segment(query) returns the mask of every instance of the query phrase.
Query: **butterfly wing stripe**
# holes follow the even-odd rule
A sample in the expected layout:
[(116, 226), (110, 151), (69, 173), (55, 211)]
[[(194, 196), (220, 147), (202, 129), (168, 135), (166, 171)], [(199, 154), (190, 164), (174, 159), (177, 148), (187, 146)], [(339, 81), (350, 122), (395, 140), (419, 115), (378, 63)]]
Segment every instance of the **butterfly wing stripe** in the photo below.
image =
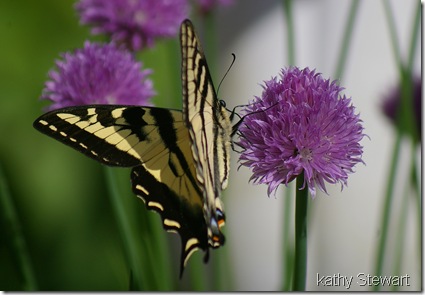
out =
[[(204, 115), (207, 111), (210, 117), (212, 112), (211, 108), (205, 109), (206, 98), (208, 93), (208, 82), (211, 78), (201, 78), (210, 75), (201, 61), (204, 59), (201, 48), (190, 22), (185, 22), (182, 26), (181, 36), (182, 48), (182, 77), (184, 102), (183, 107), (183, 112), (186, 122), (191, 133), (193, 155), (197, 164), (197, 177), (199, 181), (205, 189), (211, 188), (211, 167), (209, 161), (204, 164), (204, 159), (199, 156), (209, 154), (207, 142), (213, 142), (213, 138), (209, 141), (207, 137), (207, 133), (205, 129), (206, 123)], [(208, 196), (215, 196), (214, 192), (204, 192)], [(215, 95), (213, 88), (210, 94)], [(211, 97), (208, 102), (211, 106)], [(202, 166), (207, 164), (207, 168)]]
[[(155, 120), (158, 132), (161, 137), (163, 143), (168, 151), (169, 156), (166, 167), (162, 167), (162, 173), (165, 173), (168, 169), (171, 171), (175, 178), (184, 177), (189, 181), (192, 188), (197, 191), (197, 195), (201, 195), (201, 191), (194, 175), (194, 165), (190, 148), (188, 131), (181, 121), (180, 128), (176, 128), (175, 124), (170, 112), (164, 109), (156, 108), (151, 110), (151, 113)], [(183, 189), (181, 183), (173, 182), (175, 183), (170, 183), (170, 185)], [(152, 169), (150, 162), (146, 161), (144, 165), (147, 169)], [(187, 193), (181, 193), (182, 196), (187, 196)], [(186, 187), (189, 184), (185, 184)]]
[[(179, 193), (171, 189), (167, 183), (160, 181), (154, 176), (143, 166), (133, 167), (131, 179), (133, 184), (133, 189), (134, 193), (144, 200), (147, 205), (148, 209), (159, 212), (163, 222), (163, 226), (167, 231), (178, 232), (181, 238), (182, 246), (180, 272), (181, 277), (184, 268), (190, 256), (195, 250), (200, 249), (208, 252), (207, 230), (201, 202), (193, 202), (192, 199), (188, 200), (181, 197)], [(193, 186), (189, 195), (192, 198), (196, 196), (201, 200), (202, 196)], [(154, 204), (161, 204), (163, 210), (157, 206)]]
[[(170, 148), (175, 150), (179, 162), (186, 166), (184, 158), (172, 144), (174, 129), (188, 133), (182, 118), (181, 111), (142, 107), (130, 107), (103, 105), (64, 108), (44, 114), (34, 122), (34, 127), (40, 131), (107, 165), (118, 166), (134, 166), (139, 165), (143, 162), (152, 161), (161, 156), (166, 154)], [(167, 124), (171, 129), (167, 131)]]
[[(230, 139), (228, 135), (230, 128), (230, 124), (227, 114), (225, 110), (218, 101), (203, 51), (192, 26), (190, 22), (186, 22), (182, 27), (181, 37), (182, 43), (182, 58), (184, 102), (184, 109), (183, 114), (191, 132), (192, 141), (194, 142), (194, 158), (198, 165), (197, 176), (199, 181), (203, 184), (206, 191), (206, 196), (213, 198), (218, 197), (222, 189), (226, 186), (227, 182), (229, 166), (229, 161), (228, 156), (230, 148)], [(207, 201), (212, 203), (212, 200)]]
[[(221, 189), (223, 190), (227, 187), (229, 174), (230, 161), (231, 139), (231, 128), (230, 121), (228, 116), (227, 111), (224, 107), (220, 106), (220, 115), (216, 122), (220, 128), (217, 127), (216, 131), (217, 137), (216, 152), (215, 152), (217, 164), (215, 173), (218, 175), (218, 179), (220, 179)], [(222, 167), (222, 169), (219, 168)]]
[[(101, 119), (101, 116), (106, 115), (104, 110), (98, 106), (89, 108), (85, 107), (76, 107), (66, 108), (49, 112), (43, 115), (34, 122), (34, 127), (41, 132), (54, 138), (63, 143), (72, 147), (90, 157), (105, 164), (113, 166), (133, 166), (139, 164), (141, 160), (128, 153), (119, 149), (115, 145), (110, 143), (105, 140), (99, 140), (99, 134), (95, 132), (105, 127), (105, 122), (94, 122), (92, 117), (97, 117), (97, 120)], [(115, 130), (109, 130), (109, 132), (120, 134), (120, 132), (127, 133), (127, 131), (121, 131), (118, 126)], [(94, 107), (99, 114), (93, 114)], [(89, 123), (91, 119), (94, 123)], [(124, 133), (121, 137), (125, 137)], [(103, 127), (99, 126), (101, 123)]]

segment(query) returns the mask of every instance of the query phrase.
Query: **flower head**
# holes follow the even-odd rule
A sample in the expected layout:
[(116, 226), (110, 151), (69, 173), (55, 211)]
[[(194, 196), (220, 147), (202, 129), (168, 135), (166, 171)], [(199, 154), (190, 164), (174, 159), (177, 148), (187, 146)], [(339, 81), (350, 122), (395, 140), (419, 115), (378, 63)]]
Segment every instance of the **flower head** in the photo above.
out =
[(362, 147), (358, 142), (364, 137), (361, 121), (355, 113), (350, 99), (340, 94), (343, 88), (337, 85), (335, 81), (326, 80), (319, 74), (306, 68), (302, 70), (295, 67), (282, 70), (279, 80), (275, 77), (264, 83), (262, 97), (256, 97), (253, 103), (246, 107), (245, 111), (246, 115), (240, 129), (240, 140), (237, 144), (242, 148), (240, 159), (242, 165), (250, 167), (253, 173), (251, 179), (256, 183), (263, 183), (268, 184), (268, 194), (276, 190), (281, 183), (287, 184), (297, 176), (304, 172), (304, 186), (307, 184), (312, 197), (316, 194), (315, 185), (326, 193), (325, 182), (346, 184), (349, 172), (353, 172), (354, 165), (361, 161)]
[[(397, 113), (400, 108), (401, 98), (401, 85), (398, 85), (392, 89), (391, 92), (384, 97), (381, 107), (383, 112), (391, 122), (397, 125)], [(416, 123), (419, 139), (421, 139), (422, 129), (421, 123), (422, 113), (422, 92), (421, 77), (417, 75), (413, 80), (412, 88), (413, 102), (413, 108), (411, 111)]]
[(139, 50), (143, 48), (152, 46), (155, 38), (162, 37), (171, 37), (176, 36), (181, 22), (188, 16), (189, 8), (187, 0), (84, 0), (80, 0), (75, 7), (80, 14), (82, 24), (93, 25), (92, 34), (109, 34), (115, 42), (124, 43), (132, 50)]
[(220, 5), (224, 6), (228, 6), (232, 4), (233, 4), (234, 0), (197, 0), (199, 6), (201, 11), (204, 13), (207, 13), (214, 9), (216, 6), (220, 6)]
[(151, 72), (150, 70), (142, 70), (142, 64), (133, 60), (133, 55), (129, 52), (118, 48), (113, 44), (100, 44), (85, 42), (84, 48), (78, 49), (73, 53), (66, 53), (62, 55), (63, 59), (56, 62), (57, 70), (51, 70), (49, 73), (50, 80), (46, 82), (42, 97), (53, 102), (49, 109), (55, 109), (68, 106), (91, 104), (115, 104), (144, 105), (149, 104), (149, 99), (155, 94), (152, 83), (147, 77)]

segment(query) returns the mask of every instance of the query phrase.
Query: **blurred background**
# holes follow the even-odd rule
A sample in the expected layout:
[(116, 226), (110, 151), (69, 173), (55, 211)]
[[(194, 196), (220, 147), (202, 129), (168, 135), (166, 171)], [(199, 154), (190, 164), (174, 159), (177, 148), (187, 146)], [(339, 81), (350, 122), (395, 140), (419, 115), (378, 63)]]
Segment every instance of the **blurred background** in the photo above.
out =
[[(24, 239), (18, 242), (12, 237), (10, 219), (0, 217), (0, 290), (22, 290), (23, 273), (14, 250), (14, 243), (25, 243), (38, 290), (128, 290), (129, 272), (113, 206), (108, 197), (107, 178), (101, 165), (37, 132), (31, 125), (46, 104), (39, 100), (47, 74), (61, 53), (81, 47), (86, 39), (103, 40), (89, 35), (89, 28), (81, 26), (72, 1), (41, 0), (35, 1), (0, 1), (0, 33), (2, 40), (0, 47), (0, 168), (2, 172), (1, 189), (10, 194)], [(399, 72), (392, 48), (389, 28), (382, 1), (360, 0), (344, 70), (340, 77), (335, 77), (338, 56), (351, 3), (347, 0), (293, 0), (295, 65), (301, 68), (308, 67), (322, 73), (325, 78), (338, 79), (360, 114), (367, 136), (362, 140), (364, 165), (358, 165), (342, 192), (339, 185), (327, 185), (329, 195), (320, 193), (309, 204), (307, 290), (326, 291), (342, 291), (346, 288), (317, 286), (316, 274), (356, 276), (361, 273), (374, 275), (377, 247), (381, 231), (381, 216), (396, 131), (381, 111), (381, 102), (399, 82)], [(171, 252), (160, 259), (170, 259), (171, 290), (213, 290), (264, 291), (281, 290), (285, 259), (282, 235), (285, 217), (293, 212), (284, 206), (294, 206), (295, 202), (287, 202), (284, 189), (279, 189), (274, 196), (267, 197), (267, 186), (247, 184), (251, 173), (245, 166), (238, 169), (237, 154), (233, 153), (229, 186), (223, 196), (226, 212), (226, 246), (211, 253), (209, 265), (202, 265), (203, 253), (195, 253), (189, 262), (189, 269), (182, 281), (177, 280), (180, 245), (178, 236), (160, 231)], [(236, 62), (220, 87), (219, 96), (226, 101), (228, 107), (247, 103), (262, 92), (261, 84), (289, 65), (286, 22), (282, 1), (235, 0), (233, 5), (215, 11), (215, 43), (205, 48), (208, 61), (209, 49), (216, 62), (211, 66), (216, 87), (231, 63), (233, 52), (236, 56)], [(410, 285), (399, 290), (420, 290), (422, 286), (422, 227), (418, 222), (418, 204), (404, 190), (411, 157), (410, 143), (406, 140), (402, 142), (393, 208), (402, 208), (404, 198), (410, 198), (402, 237), (398, 236), (401, 211), (393, 210), (383, 275), (410, 275)], [(162, 107), (172, 89), (167, 88), (168, 79), (180, 79), (179, 69), (167, 69), (171, 59), (181, 61), (177, 39), (158, 42), (155, 47), (138, 56), (146, 66), (154, 69), (153, 80)], [(417, 0), (390, 0), (402, 58), (407, 59), (414, 17), (419, 6)], [(149, 215), (157, 228), (160, 223), (159, 215), (146, 210), (144, 204), (130, 193), (129, 169), (114, 169), (119, 188), (140, 221)], [(208, 276), (204, 287), (194, 287), (190, 284), (192, 263)], [(420, 75), (422, 63), (420, 41), (414, 51), (414, 75)], [(402, 262), (398, 273), (394, 273), (395, 255), (399, 239), (403, 239)], [(215, 284), (213, 270), (218, 264), (225, 278), (223, 286)], [(421, 153), (419, 145), (415, 151), (418, 170), (420, 177)], [(366, 291), (370, 289), (353, 284), (350, 291)], [(168, 48), (175, 48), (175, 56), (166, 53)], [(199, 16), (194, 18), (194, 25), (198, 27)], [(141, 232), (139, 239), (147, 238)]]

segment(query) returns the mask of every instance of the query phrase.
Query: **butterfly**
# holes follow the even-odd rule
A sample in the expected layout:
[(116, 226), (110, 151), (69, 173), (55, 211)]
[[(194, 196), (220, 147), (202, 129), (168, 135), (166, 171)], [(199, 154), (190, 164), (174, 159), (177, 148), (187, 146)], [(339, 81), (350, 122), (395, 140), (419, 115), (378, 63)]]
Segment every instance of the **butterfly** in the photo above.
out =
[(44, 114), (34, 121), (33, 126), (41, 132), (69, 146), (101, 163), (111, 166), (132, 167), (131, 180), (133, 192), (144, 201), (146, 207), (159, 213), (165, 230), (180, 234), (182, 244), (180, 270), (180, 277), (191, 254), (198, 249), (206, 251), (204, 261), (208, 262), (209, 248), (218, 248), (224, 244), (225, 239), (221, 229), (225, 222), (224, 211), (220, 196), (228, 183), (232, 127), (228, 113), (224, 105), (217, 97), (202, 47), (190, 20), (186, 20), (181, 23), (180, 35), (182, 62), (183, 109), (179, 110), (142, 106), (110, 105), (90, 105), (61, 108)]

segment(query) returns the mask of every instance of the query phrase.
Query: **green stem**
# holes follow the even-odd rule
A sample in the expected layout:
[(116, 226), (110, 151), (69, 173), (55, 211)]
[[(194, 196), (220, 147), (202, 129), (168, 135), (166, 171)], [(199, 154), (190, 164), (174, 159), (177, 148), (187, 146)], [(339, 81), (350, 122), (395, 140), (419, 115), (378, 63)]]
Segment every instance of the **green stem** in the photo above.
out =
[(415, 147), (416, 147), (415, 143), (412, 143), (411, 162), (411, 173), (410, 182), (413, 188), (414, 207), (416, 208), (417, 229), (417, 233), (418, 241), (418, 262), (422, 261), (422, 207), (421, 188), (421, 184), (418, 177), (417, 172), (415, 152), (416, 152)]
[[(417, 144), (420, 140), (418, 137), (419, 132), (417, 131), (417, 127), (415, 122), (413, 116), (409, 116), (412, 123), (413, 128), (411, 131), (412, 137), (413, 139), (411, 143), (411, 184), (413, 188), (416, 203), (417, 221), (417, 225), (418, 235), (416, 236), (421, 237), (422, 231), (422, 213), (421, 190), (421, 184), (419, 178), (417, 174), (416, 163), (416, 152)], [(410, 44), (409, 53), (407, 64), (407, 71), (412, 73), (415, 53), (415, 49), (417, 48), (418, 38), (417, 38), (421, 23), (421, 2), (417, 2), (416, 14), (414, 18), (413, 18), (411, 38)], [(419, 238), (419, 246), (418, 248), (419, 252), (418, 257), (419, 257), (418, 261), (422, 261), (422, 252), (421, 239)], [(412, 98), (410, 101), (410, 109), (413, 110), (414, 108), (414, 102)]]
[[(416, 170), (416, 158), (415, 154), (416, 150), (416, 142), (412, 142), (411, 151), (410, 172), (405, 184), (405, 192), (402, 197), (399, 221), (396, 238), (395, 261), (393, 274), (400, 274), (402, 270), (403, 254), (405, 253), (404, 248), (406, 241), (406, 234), (407, 230), (406, 228), (409, 209), (409, 202), (413, 201), (416, 210), (418, 237), (421, 237), (421, 198), (420, 185), (418, 182)], [(422, 261), (421, 240), (422, 239), (418, 238), (419, 244), (418, 261)], [(399, 286), (392, 286), (392, 291), (396, 291), (399, 290)], [(413, 195), (413, 200), (407, 197)]]
[(394, 57), (396, 61), (398, 68), (403, 68), (401, 57), (400, 49), (398, 45), (399, 44), (396, 32), (396, 27), (391, 8), (390, 4), (388, 0), (384, 0), (386, 1), (382, 1), (382, 2), (384, 6), (385, 15), (387, 19), (387, 22), (390, 33), (391, 41)]
[(421, 20), (421, 10), (422, 12), (421, 6), (421, 2), (417, 0), (417, 7), (415, 10), (416, 13), (414, 18), (412, 18), (413, 20), (412, 27), (411, 39), (409, 51), (409, 57), (407, 63), (407, 69), (411, 69), (413, 68), (414, 58), (414, 54), (417, 47), (418, 40), (417, 36), (420, 28)]
[[(401, 213), (399, 217), (399, 221), (397, 231), (397, 235), (395, 249), (395, 253), (394, 257), (395, 257), (394, 269), (393, 274), (401, 274), (401, 268), (403, 260), (402, 260), (404, 249), (405, 242), (406, 238), (406, 229), (408, 206), (410, 199), (408, 198), (410, 181), (408, 179), (407, 183), (404, 196), (402, 196), (401, 205)], [(393, 285), (392, 288), (393, 291), (397, 291), (399, 289), (397, 285)]]
[[(385, 195), (384, 206), (382, 207), (381, 230), (381, 234), (380, 239), (378, 243), (378, 248), (376, 252), (377, 256), (376, 265), (374, 275), (380, 276), (382, 273), (384, 258), (386, 250), (387, 238), (389, 227), (389, 222), (392, 209), (393, 193), (396, 173), (398, 164), (398, 160), (400, 151), (401, 139), (401, 133), (397, 132), (396, 142), (393, 147), (392, 157), (390, 166)], [(379, 285), (374, 287), (375, 292), (380, 289)]]
[[(412, 18), (413, 20), (411, 32), (411, 38), (407, 63), (405, 70), (403, 72), (403, 68), (400, 68), (400, 72), (402, 75), (401, 79), (403, 83), (402, 88), (402, 105), (401, 109), (402, 115), (402, 119), (406, 126), (406, 129), (411, 136), (413, 143), (414, 147), (419, 140), (420, 142), (418, 128), (415, 116), (411, 116), (412, 111), (415, 108), (414, 103), (413, 79), (412, 78), (414, 55), (416, 47), (417, 49), (418, 37), (417, 39), (420, 23), (421, 9), (419, 1), (418, 6), (414, 17)], [(397, 127), (401, 127), (400, 125)]]
[(293, 224), (291, 221), (293, 217), (293, 185), (289, 185), (285, 190), (284, 203), (284, 210), (283, 233), (283, 237), (282, 241), (283, 249), (282, 253), (283, 259), (283, 274), (282, 291), (290, 291), (291, 289), (292, 278), (293, 276), (294, 261), (293, 257), (294, 253), (293, 245), (291, 237), (291, 225)]
[(303, 189), (298, 189), (303, 186), (304, 180), (304, 173), (303, 173), (297, 177), (296, 184), (296, 198), (295, 221), (295, 253), (293, 289), (295, 291), (305, 291), (307, 263), (307, 215), (308, 193), (308, 188), (307, 184)]
[(347, 58), (348, 51), (350, 47), (350, 43), (354, 26), (354, 21), (355, 21), (359, 5), (361, 1), (356, 0), (352, 0), (351, 5), (349, 9), (349, 17), (348, 17), (344, 32), (339, 56), (334, 77), (340, 79), (342, 78), (345, 65)]
[(127, 262), (131, 270), (132, 280), (135, 289), (140, 290), (152, 289), (148, 284), (151, 284), (151, 281), (143, 270), (143, 265), (148, 265), (140, 253), (141, 252), (136, 245), (140, 245), (135, 238), (135, 225), (130, 220), (131, 213), (124, 202), (124, 198), (119, 192), (117, 181), (114, 174), (113, 168), (108, 167), (104, 167), (104, 172), (106, 176), (110, 200), (114, 209), (116, 218), (124, 245)]
[(167, 234), (173, 234), (164, 232), (163, 226), (157, 213), (151, 211), (149, 212), (142, 212), (147, 215), (148, 225), (151, 230), (151, 234), (149, 236), (150, 240), (146, 242), (151, 249), (152, 256), (150, 265), (156, 266), (156, 277), (158, 278), (158, 282), (157, 286), (159, 291), (173, 291), (176, 284), (175, 279), (178, 277), (174, 274), (178, 273), (176, 268), (173, 268), (173, 265), (170, 264), (171, 258), (169, 246), (168, 241), (166, 237)]
[(37, 284), (29, 253), (21, 226), (7, 183), (5, 176), (0, 165), (0, 209), (4, 219), (9, 227), (9, 230), (12, 244), (12, 248), (15, 253), (18, 262), (17, 264), (21, 271), (23, 280), (22, 284), (25, 291), (37, 291)]
[(215, 276), (214, 285), (216, 285), (215, 291), (223, 292), (224, 291), (233, 290), (234, 288), (233, 281), (234, 283), (234, 276), (232, 271), (233, 269), (228, 262), (232, 259), (229, 251), (229, 247), (230, 246), (226, 245), (218, 250), (221, 252), (213, 256), (217, 258), (214, 265), (214, 270)]
[[(291, 290), (294, 267), (294, 257), (293, 259), (294, 250), (291, 235), (291, 229), (293, 213), (293, 185), (289, 185), (285, 190), (284, 201), (284, 215), (282, 239), (283, 274), (282, 285), (282, 290), (287, 291)], [(287, 37), (287, 41), (288, 64), (292, 66), (295, 65), (295, 40), (292, 4), (293, 4), (293, 0), (283, 0), (283, 11), (285, 16)]]
[(397, 113), (397, 130), (406, 131), (411, 137), (414, 142), (420, 141), (419, 140), (414, 116), (410, 116), (414, 107), (412, 73), (414, 53), (417, 43), (417, 37), (420, 24), (420, 5), (418, 8), (413, 19), (411, 34), (411, 38), (408, 57), (406, 67), (403, 63), (396, 31), (396, 26), (389, 1), (383, 1), (386, 16), (391, 38), (391, 42), (393, 49), (395, 59), (399, 70), (401, 86), (401, 105)]
[(203, 258), (202, 256), (203, 252), (201, 253), (197, 253), (197, 255), (192, 255), (196, 257), (191, 257), (192, 260), (188, 262), (187, 269), (187, 270), (190, 274), (190, 279), (191, 277), (190, 284), (191, 290), (196, 292), (205, 291), (207, 288), (207, 277), (205, 271), (205, 266), (203, 262)]
[(283, 0), (283, 4), (285, 17), (287, 28), (287, 38), (288, 60), (288, 64), (291, 65), (295, 65), (295, 46), (294, 29), (294, 25), (292, 15), (292, 0)]

